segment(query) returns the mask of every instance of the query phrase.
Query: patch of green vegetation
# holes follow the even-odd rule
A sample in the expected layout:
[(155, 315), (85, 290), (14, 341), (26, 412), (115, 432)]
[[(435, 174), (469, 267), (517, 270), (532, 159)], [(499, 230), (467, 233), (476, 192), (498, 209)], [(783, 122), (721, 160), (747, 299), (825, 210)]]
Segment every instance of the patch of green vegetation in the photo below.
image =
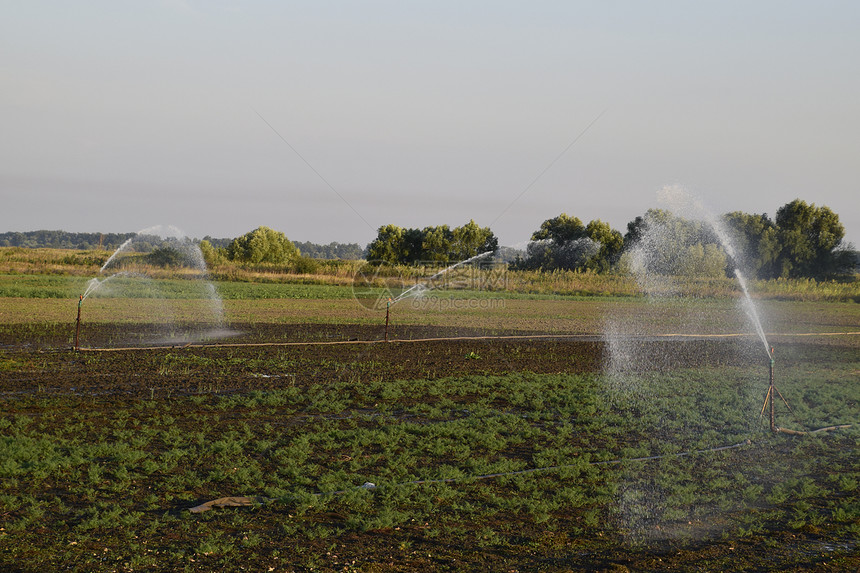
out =
[[(774, 531), (816, 532), (830, 539), (851, 539), (860, 525), (860, 506), (857, 502), (859, 429), (801, 438), (770, 434), (759, 416), (764, 382), (758, 372), (732, 367), (676, 370), (638, 376), (633, 386), (622, 387), (603, 375), (518, 373), (401, 380), (324, 375), (342, 369), (341, 364), (319, 363), (321, 375), (308, 384), (242, 392), (163, 395), (146, 399), (102, 398), (25, 394), (6, 401), (0, 422), (0, 564), (56, 570), (61, 563), (81, 570), (217, 568), (264, 568), (286, 561), (303, 568), (342, 569), (334, 554), (357, 560), (384, 552), (386, 559), (422, 569), (428, 565), (412, 552), (437, 552), (439, 538), (459, 564), (491, 550), (522, 565), (526, 555), (602, 554), (611, 545), (630, 551), (669, 545), (682, 548), (705, 539), (753, 538)], [(860, 392), (851, 375), (859, 367), (856, 358), (811, 371), (804, 363), (781, 365), (779, 384), (795, 413), (780, 410), (779, 416), (805, 429), (819, 423), (853, 423)], [(208, 372), (213, 380), (243, 372), (283, 372), (300, 358), (283, 353), (247, 358), (212, 352), (195, 354), (169, 351), (153, 355), (169, 377)], [(274, 503), (191, 515), (186, 509), (206, 500), (234, 495), (264, 496)], [(91, 372), (110, 371), (113, 357), (106, 353), (86, 357)], [(703, 451), (748, 440), (752, 443), (725, 451)]]
[(83, 292), (85, 281), (78, 277), (73, 277), (58, 275), (45, 275), (0, 275), (0, 297), (35, 298), (74, 298)]
[[(215, 289), (222, 299), (329, 299), (352, 298), (352, 292), (349, 287), (331, 285), (237, 282), (215, 282)], [(208, 298), (211, 292), (201, 286), (200, 281), (185, 279), (156, 279), (141, 277), (119, 277), (108, 282), (92, 293), (91, 297), (120, 296), (124, 298), (151, 298), (184, 299)], [(76, 298), (86, 290), (87, 279), (73, 276), (31, 275), (0, 275), (0, 297), (33, 298)]]
[(249, 300), (270, 299), (345, 299), (353, 297), (352, 289), (348, 287), (332, 285), (309, 284), (270, 283), (235, 282), (218, 281), (215, 286), (221, 297), (226, 300), (239, 299)]

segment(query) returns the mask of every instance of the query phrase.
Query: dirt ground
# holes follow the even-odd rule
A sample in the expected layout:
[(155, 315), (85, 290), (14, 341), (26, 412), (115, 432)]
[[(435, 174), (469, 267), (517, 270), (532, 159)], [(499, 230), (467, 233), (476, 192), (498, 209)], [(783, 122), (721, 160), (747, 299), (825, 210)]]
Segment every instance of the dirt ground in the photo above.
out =
[[(373, 377), (380, 380), (442, 377), (475, 374), (503, 374), (513, 372), (558, 373), (600, 372), (607, 346), (600, 336), (522, 333), (514, 330), (487, 337), (481, 330), (449, 329), (436, 326), (401, 326), (384, 341), (384, 329), (374, 325), (303, 324), (299, 325), (234, 324), (229, 335), (216, 340), (183, 338), (177, 341), (159, 339), (163, 329), (145, 325), (88, 325), (78, 353), (68, 345), (68, 328), (49, 329), (36, 337), (28, 330), (7, 331), (0, 336), (0, 347), (12, 355), (27, 356), (35, 367), (12, 373), (0, 372), (0, 392), (38, 391), (138, 395), (149, 394), (154, 386), (169, 392), (197, 392), (202, 385), (217, 385), (219, 392), (236, 392), (277, 387), (287, 379), (298, 386), (323, 376), (345, 378)], [(651, 368), (729, 364), (736, 365), (744, 340), (735, 338), (651, 338), (642, 339), (659, 359)], [(185, 356), (184, 365), (164, 375), (171, 356)], [(277, 371), (254, 369), (254, 363), (279, 366)], [(91, 366), (87, 358), (98, 355), (98, 367)], [(187, 365), (190, 356), (199, 357), (198, 365)], [(212, 363), (221, 363), (213, 375)], [(47, 367), (36, 366), (41, 360)]]

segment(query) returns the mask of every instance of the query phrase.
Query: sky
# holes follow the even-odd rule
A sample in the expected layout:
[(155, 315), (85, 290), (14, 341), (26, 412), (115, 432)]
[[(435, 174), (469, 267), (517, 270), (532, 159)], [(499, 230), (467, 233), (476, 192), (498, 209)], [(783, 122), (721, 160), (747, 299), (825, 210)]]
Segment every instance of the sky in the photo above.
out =
[(715, 212), (768, 213), (797, 198), (833, 209), (846, 228), (846, 239), (860, 247), (860, 3), (852, 1), (468, 1), (298, 1), (162, 0), (65, 2), (0, 0), (0, 232), (54, 229), (78, 232), (132, 232), (156, 225), (174, 225), (192, 237), (236, 237), (264, 224), (296, 241), (369, 243), (383, 224), (413, 227), (466, 224), (471, 219), (492, 229), (505, 246), (525, 242), (543, 221), (564, 212), (584, 220), (601, 219), (624, 233), (628, 222), (659, 204), (660, 189), (681, 186)]

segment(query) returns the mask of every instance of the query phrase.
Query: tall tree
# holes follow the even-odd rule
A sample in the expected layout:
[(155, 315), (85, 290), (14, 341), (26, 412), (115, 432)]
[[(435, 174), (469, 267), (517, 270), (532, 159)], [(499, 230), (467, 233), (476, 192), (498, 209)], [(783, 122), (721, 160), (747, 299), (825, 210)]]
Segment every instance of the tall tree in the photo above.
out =
[(669, 211), (658, 209), (649, 209), (645, 214), (628, 223), (628, 231), (624, 238), (625, 266), (632, 266), (650, 274), (665, 275), (707, 276), (725, 276), (727, 258), (712, 230), (700, 222), (681, 218)]
[(844, 227), (839, 221), (838, 215), (825, 206), (817, 207), (798, 198), (778, 209), (776, 216), (776, 224), (782, 248), (779, 260), (781, 275), (789, 277), (809, 277), (821, 279), (844, 271), (846, 259), (842, 243), (845, 233)]
[(489, 227), (480, 227), (474, 220), (470, 220), (469, 222), (453, 230), (452, 258), (457, 261), (465, 260), (489, 251), (496, 251), (498, 248), (498, 240)]
[(452, 229), (447, 225), (429, 226), (423, 229), (403, 228), (393, 225), (387, 225), (379, 228), (377, 237), (368, 247), (367, 256), (368, 260), (386, 262), (390, 264), (445, 263), (464, 260), (488, 251), (495, 251), (498, 246), (498, 240), (489, 228), (479, 227), (473, 220), (463, 226)]
[(390, 264), (397, 264), (401, 262), (406, 253), (405, 230), (397, 225), (389, 224), (379, 228), (376, 239), (369, 244), (367, 258), (370, 261), (384, 262)]
[(581, 238), (585, 233), (586, 227), (578, 217), (572, 217), (563, 212), (558, 216), (544, 221), (541, 225), (540, 229), (532, 234), (532, 241), (551, 240), (561, 244), (571, 240)]
[(399, 262), (403, 264), (415, 264), (420, 262), (426, 260), (426, 254), (423, 248), (424, 235), (424, 231), (420, 229), (410, 228), (404, 230), (403, 249)]
[(445, 263), (449, 262), (454, 239), (453, 233), (447, 225), (432, 227), (426, 227), (423, 231), (422, 235), (421, 250), (422, 254), (421, 259), (426, 262)]
[(589, 222), (585, 230), (585, 236), (601, 246), (599, 251), (587, 261), (586, 268), (599, 272), (607, 272), (617, 260), (623, 247), (624, 240), (620, 232), (611, 228), (609, 224), (598, 219)]
[(539, 229), (532, 234), (532, 242), (527, 248), (526, 259), (514, 264), (518, 268), (551, 270), (560, 269), (588, 269), (600, 272), (608, 270), (617, 257), (623, 244), (623, 238), (619, 232), (612, 229), (608, 224), (597, 219), (590, 222), (586, 227), (578, 217), (563, 213), (558, 216), (544, 221)]
[(741, 259), (734, 264), (740, 263), (743, 270), (759, 279), (768, 279), (780, 276), (779, 258), (782, 247), (776, 225), (766, 214), (750, 214), (737, 211), (726, 214), (723, 218), (731, 233), (737, 257)]

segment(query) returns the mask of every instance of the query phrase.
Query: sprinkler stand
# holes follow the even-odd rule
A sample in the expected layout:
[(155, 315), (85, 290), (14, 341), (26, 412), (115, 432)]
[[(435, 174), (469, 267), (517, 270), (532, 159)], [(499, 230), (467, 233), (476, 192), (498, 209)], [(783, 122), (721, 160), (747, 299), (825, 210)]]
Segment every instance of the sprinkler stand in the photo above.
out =
[(770, 382), (769, 386), (770, 404), (770, 425), (771, 431), (777, 431), (775, 424), (774, 395), (775, 386), (774, 383), (774, 348), (771, 346), (770, 353)]
[(81, 309), (84, 296), (80, 295), (77, 312), (76, 327), (74, 341), (74, 351), (77, 352), (79, 351), (79, 337), (81, 318)]
[(769, 386), (765, 396), (765, 400), (761, 411), (760, 418), (762, 417), (769, 404), (769, 418), (771, 431), (776, 432), (784, 431), (775, 425), (775, 406), (774, 402), (776, 396), (778, 393), (790, 411), (790, 407), (776, 387), (774, 381), (774, 348), (770, 347), (770, 362), (769, 371), (770, 375)]

